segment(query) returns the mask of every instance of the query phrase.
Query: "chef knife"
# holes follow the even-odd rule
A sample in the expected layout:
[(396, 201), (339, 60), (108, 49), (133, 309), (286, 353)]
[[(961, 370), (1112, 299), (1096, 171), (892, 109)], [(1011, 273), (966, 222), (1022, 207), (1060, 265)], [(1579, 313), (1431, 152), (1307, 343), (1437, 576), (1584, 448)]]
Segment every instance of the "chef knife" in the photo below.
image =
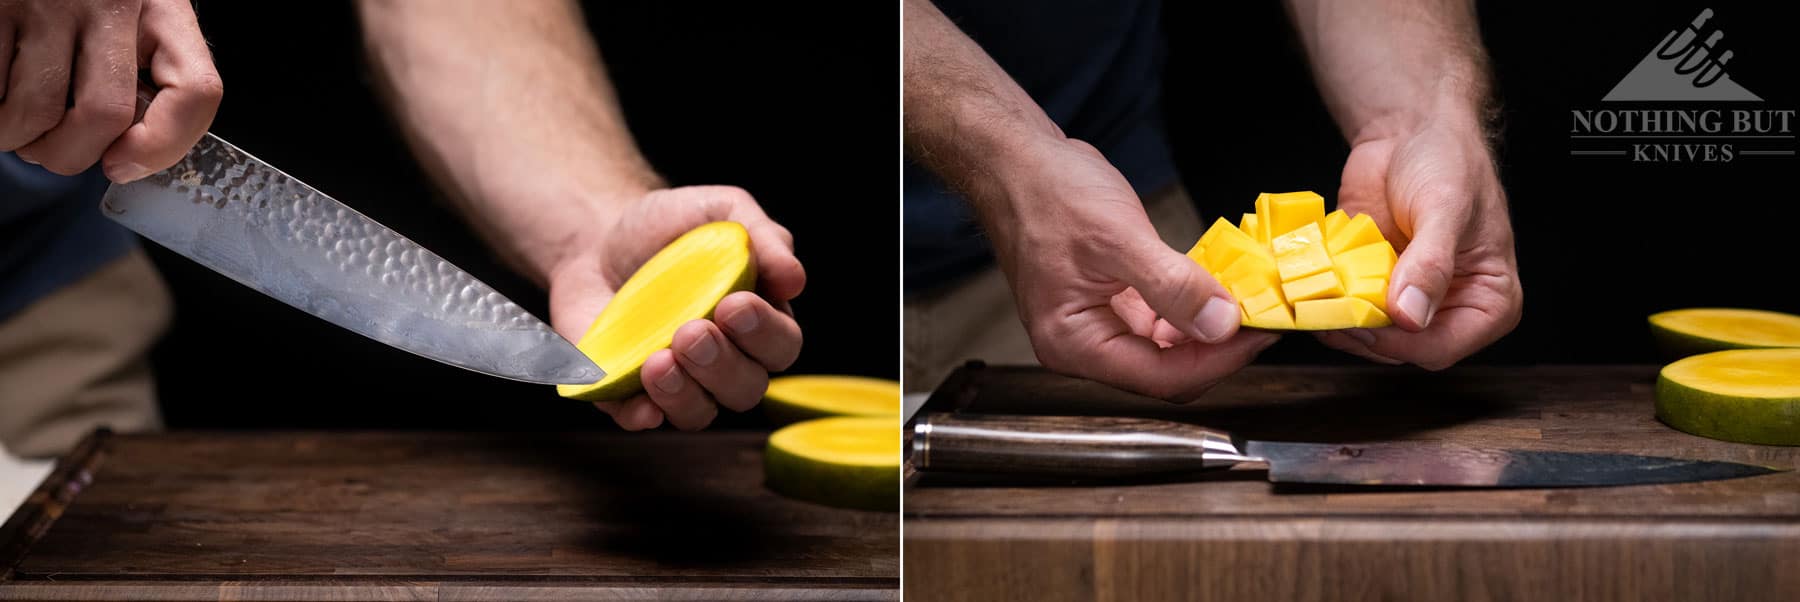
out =
[(401, 235), (209, 133), (175, 166), (131, 183), (111, 185), (100, 202), (104, 215), (145, 237), (238, 282), (324, 320), (399, 349), (484, 374), (541, 384), (586, 384), (600, 380), (605, 373), (574, 346), (535, 317), (461, 269)]
[(1355, 443), (1333, 444), (1244, 440), (1222, 431), (1184, 423), (1140, 418), (937, 414), (923, 416), (913, 425), (912, 465), (921, 472), (957, 472), (1094, 479), (1167, 475), (1224, 469), (1247, 463), (1267, 464), (1268, 480), (1280, 483), (1465, 487), (1574, 487), (1677, 483), (1753, 476), (1783, 471), (1777, 468), (1733, 463), (1620, 454), (1488, 449), (1427, 442)]

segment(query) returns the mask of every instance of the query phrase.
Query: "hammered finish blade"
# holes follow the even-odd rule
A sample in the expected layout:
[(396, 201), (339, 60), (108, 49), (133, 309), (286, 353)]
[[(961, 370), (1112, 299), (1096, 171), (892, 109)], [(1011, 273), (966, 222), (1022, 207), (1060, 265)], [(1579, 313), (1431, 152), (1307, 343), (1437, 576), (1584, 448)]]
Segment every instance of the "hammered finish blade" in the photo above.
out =
[(396, 348), (484, 374), (541, 384), (584, 384), (598, 381), (605, 373), (574, 346), (536, 318), (467, 273), (406, 238), (209, 133), (176, 166), (135, 182), (110, 187), (101, 202), (102, 213), (135, 232), (234, 280), (320, 318)]
[(1332, 444), (1249, 441), (1244, 446), (1246, 454), (1267, 460), (1271, 482), (1464, 487), (1579, 487), (1679, 483), (1744, 477), (1781, 472), (1778, 468), (1734, 463), (1608, 453), (1589, 453), (1486, 449), (1424, 443)]

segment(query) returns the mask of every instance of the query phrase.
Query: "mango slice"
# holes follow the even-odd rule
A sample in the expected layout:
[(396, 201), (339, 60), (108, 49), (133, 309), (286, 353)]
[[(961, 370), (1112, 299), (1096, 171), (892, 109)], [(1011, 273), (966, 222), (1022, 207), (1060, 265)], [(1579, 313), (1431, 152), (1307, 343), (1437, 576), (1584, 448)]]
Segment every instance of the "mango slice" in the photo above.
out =
[(900, 503), (900, 472), (901, 438), (896, 417), (836, 417), (804, 421), (777, 430), (769, 438), (764, 455), (765, 483), (770, 489), (789, 497), (835, 507), (883, 511), (897, 511)]
[(1187, 255), (1208, 270), (1239, 302), (1244, 326), (1280, 330), (1319, 330), (1384, 327), (1392, 324), (1385, 306), (1389, 280), (1398, 256), (1368, 214), (1350, 215), (1341, 209), (1326, 214), (1322, 197), (1309, 191), (1258, 195), (1255, 213), (1243, 215), (1237, 227), (1223, 217), (1214, 222)]
[(842, 375), (791, 375), (771, 378), (761, 406), (765, 416), (779, 426), (812, 419), (837, 416), (898, 417), (901, 411), (901, 384), (894, 380)]
[(1800, 445), (1800, 349), (1745, 349), (1713, 352), (1684, 358), (1666, 366), (1660, 372), (1656, 388), (1656, 416), (1664, 423), (1687, 433), (1720, 440), (1771, 445)]
[(1726, 308), (1689, 308), (1656, 313), (1648, 317), (1652, 333), (1665, 353), (1673, 358), (1728, 349), (1779, 348), (1800, 348), (1800, 316), (1772, 311)]
[(742, 225), (732, 222), (714, 222), (697, 227), (672, 241), (642, 265), (605, 306), (576, 346), (608, 373), (602, 381), (587, 385), (559, 385), (557, 389), (560, 396), (587, 401), (619, 401), (643, 391), (640, 374), (643, 363), (653, 352), (668, 347), (677, 328), (692, 320), (710, 318), (717, 303), (730, 293), (754, 288), (756, 276), (749, 245), (749, 235)]

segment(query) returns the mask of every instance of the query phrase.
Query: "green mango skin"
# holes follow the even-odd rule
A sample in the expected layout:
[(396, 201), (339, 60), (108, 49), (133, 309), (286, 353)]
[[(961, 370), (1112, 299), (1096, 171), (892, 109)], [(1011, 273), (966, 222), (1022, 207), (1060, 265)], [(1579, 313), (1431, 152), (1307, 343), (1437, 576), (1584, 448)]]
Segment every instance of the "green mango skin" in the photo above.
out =
[(765, 446), (765, 483), (770, 489), (788, 497), (835, 507), (862, 510), (890, 512), (898, 511), (900, 502), (899, 477), (896, 467), (848, 466), (824, 466), (814, 463), (807, 467), (810, 461), (772, 446)]
[(1656, 417), (1669, 426), (1691, 434), (1718, 440), (1768, 445), (1800, 446), (1800, 398), (1782, 399), (1765, 399), (1724, 396), (1691, 387), (1659, 374), (1655, 396)]

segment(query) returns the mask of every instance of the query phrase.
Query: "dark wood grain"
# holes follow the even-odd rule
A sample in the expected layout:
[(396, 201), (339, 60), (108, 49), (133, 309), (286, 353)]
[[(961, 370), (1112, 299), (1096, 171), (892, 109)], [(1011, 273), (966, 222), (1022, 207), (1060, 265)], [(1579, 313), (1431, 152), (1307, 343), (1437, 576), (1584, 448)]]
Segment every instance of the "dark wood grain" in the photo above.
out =
[[(1029, 480), (909, 472), (906, 494), (905, 592), (919, 599), (1055, 599), (1758, 600), (1789, 599), (1800, 590), (1800, 472), (1700, 483), (1581, 489), (1409, 490), (1273, 485), (1256, 470), (1233, 470), (1184, 478), (1113, 483)], [(1386, 368), (1254, 367), (1229, 380), (1194, 405), (1176, 406), (1029, 369), (985, 368), (956, 377), (966, 389), (935, 395), (926, 409), (984, 413), (1136, 416), (1184, 421), (1264, 440), (1343, 442), (1422, 440), (1539, 450), (1619, 452), (1754, 463), (1792, 469), (1800, 464), (1800, 448), (1738, 444), (1693, 437), (1655, 422), (1651, 395), (1656, 368), (1645, 366), (1549, 366), (1521, 368), (1464, 368), (1433, 374)]]
[(33, 598), (116, 599), (610, 599), (684, 597), (694, 599), (896, 599), (898, 583), (898, 518), (895, 514), (832, 509), (776, 496), (762, 486), (761, 449), (766, 435), (755, 433), (532, 435), (417, 433), (176, 433), (150, 436), (116, 436), (102, 445), (105, 456), (88, 485), (34, 541), (0, 589), (0, 599)]

